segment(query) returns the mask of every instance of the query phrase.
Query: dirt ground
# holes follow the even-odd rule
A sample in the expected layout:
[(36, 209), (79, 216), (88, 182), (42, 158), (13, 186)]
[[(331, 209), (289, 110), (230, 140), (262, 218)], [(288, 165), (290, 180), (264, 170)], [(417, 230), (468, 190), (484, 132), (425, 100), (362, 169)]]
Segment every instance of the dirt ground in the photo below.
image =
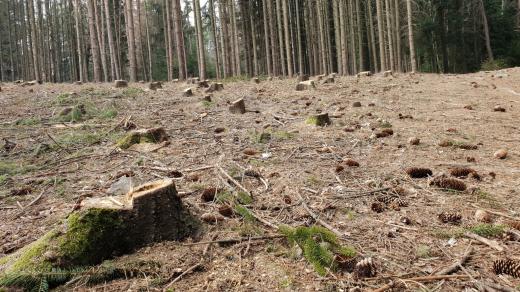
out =
[[(341, 244), (353, 246), (361, 257), (371, 257), (378, 268), (375, 277), (357, 279), (349, 272), (338, 270), (320, 277), (305, 258), (283, 238), (240, 242), (236, 244), (185, 245), (192, 242), (277, 234), (274, 229), (256, 219), (248, 220), (239, 215), (211, 224), (205, 223), (200, 236), (180, 242), (162, 242), (118, 258), (114, 262), (145, 260), (157, 263), (161, 267), (129, 277), (91, 286), (70, 283), (61, 289), (112, 291), (135, 290), (160, 290), (188, 269), (170, 288), (177, 291), (371, 291), (391, 282), (396, 284), (392, 291), (477, 291), (478, 284), (489, 283), (519, 289), (520, 280), (506, 275), (494, 275), (493, 260), (504, 258), (520, 258), (520, 243), (504, 227), (508, 220), (520, 217), (520, 68), (460, 75), (397, 74), (392, 77), (337, 77), (332, 84), (317, 83), (316, 89), (295, 92), (296, 79), (263, 81), (258, 84), (248, 81), (224, 82), (224, 90), (212, 93), (212, 102), (202, 102), (203, 90), (187, 83), (165, 83), (162, 90), (149, 91), (146, 84), (130, 84), (130, 88), (116, 89), (110, 84), (48, 84), (28, 86), (8, 83), (1, 84), (0, 101), (0, 229), (0, 256), (10, 254), (52, 229), (85, 197), (107, 196), (110, 186), (124, 175), (131, 176), (134, 185), (171, 176), (188, 209), (197, 216), (207, 213), (218, 214), (219, 201), (201, 201), (201, 192), (212, 186), (236, 194), (241, 190), (223, 174), (229, 174), (252, 194), (252, 201), (244, 203), (256, 216), (275, 225), (308, 226), (316, 223), (304, 207), (299, 196), (320, 219), (342, 234)], [(118, 149), (115, 142), (126, 133), (121, 126), (128, 119), (140, 128), (165, 127), (170, 143), (152, 151)], [(456, 167), (470, 167), (479, 173), (480, 181), (471, 176), (462, 180), (469, 186), (464, 192), (449, 191), (430, 185), (432, 178), (411, 179), (404, 170), (410, 167), (430, 167), (435, 177)], [(472, 257), (455, 274), (461, 277), (427, 281), (406, 279), (435, 274), (460, 259), (471, 245), (473, 249)], [(395, 190), (408, 205), (374, 212), (371, 205), (388, 188)], [(503, 252), (463, 235), (465, 231), (479, 232), (491, 226), (491, 234), (483, 234), (504, 248)], [(321, 112), (329, 113), (332, 124), (323, 128), (309, 124), (307, 118)], [(437, 217), (443, 212), (461, 213), (463, 221), (458, 225), (443, 223)], [(242, 115), (229, 113), (229, 104), (239, 98), (244, 98), (248, 112)], [(478, 209), (492, 210), (491, 223), (485, 226), (473, 216)], [(84, 105), (85, 112), (75, 116), (65, 115), (63, 108)], [(505, 159), (496, 159), (493, 153), (502, 148), (509, 152)], [(375, 137), (386, 127), (395, 133), (387, 137)], [(181, 91), (191, 86), (194, 91), (193, 97), (184, 97)], [(358, 161), (359, 167), (345, 165), (346, 158)], [(439, 147), (442, 140), (450, 140), (454, 146)], [(477, 146), (469, 151), (456, 146), (464, 144)], [(409, 144), (410, 137), (421, 139), (418, 145)], [(251, 173), (260, 175), (262, 179), (251, 177)], [(497, 105), (506, 111), (494, 111)], [(352, 107), (358, 100), (362, 107)]]

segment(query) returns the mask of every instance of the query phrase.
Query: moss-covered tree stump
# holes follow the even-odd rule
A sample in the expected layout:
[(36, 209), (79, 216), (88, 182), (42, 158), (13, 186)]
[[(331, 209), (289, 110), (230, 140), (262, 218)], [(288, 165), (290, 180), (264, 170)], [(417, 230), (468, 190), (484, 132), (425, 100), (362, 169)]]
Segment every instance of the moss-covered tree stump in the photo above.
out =
[(159, 127), (157, 128), (143, 129), (131, 131), (121, 139), (117, 141), (117, 146), (123, 149), (127, 149), (136, 144), (147, 143), (160, 143), (168, 140), (168, 136), (163, 127)]
[(170, 240), (178, 240), (190, 235), (197, 230), (199, 223), (182, 204), (172, 180), (162, 180), (140, 186), (126, 195), (117, 197), (90, 198), (83, 201), (79, 209), (70, 214), (61, 224), (36, 241), (26, 246), (15, 253), (0, 259), (0, 287), (12, 285), (9, 280), (15, 279), (18, 275), (37, 274), (43, 275), (50, 272), (64, 269), (69, 270), (100, 264), (103, 260), (134, 251), (139, 248), (155, 242)]

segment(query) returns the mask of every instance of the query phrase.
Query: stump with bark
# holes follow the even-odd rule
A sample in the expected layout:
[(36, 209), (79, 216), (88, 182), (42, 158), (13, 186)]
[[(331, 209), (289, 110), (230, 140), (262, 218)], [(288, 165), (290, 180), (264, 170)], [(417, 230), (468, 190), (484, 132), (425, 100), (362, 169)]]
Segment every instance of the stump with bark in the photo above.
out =
[(160, 143), (168, 140), (168, 136), (163, 127), (159, 127), (157, 128), (145, 129), (135, 130), (130, 132), (122, 138), (117, 142), (117, 146), (123, 149), (127, 149), (136, 144), (147, 143)]
[(314, 89), (315, 87), (315, 82), (313, 80), (309, 80), (307, 81), (299, 82), (296, 87), (296, 91), (301, 91), (305, 90)]
[(193, 92), (191, 88), (188, 88), (183, 91), (183, 96), (185, 97), (189, 97), (193, 96)]
[(229, 107), (229, 111), (234, 114), (242, 114), (246, 113), (245, 103), (243, 98), (241, 98), (231, 103), (233, 104)]
[(124, 80), (115, 80), (114, 83), (114, 87), (117, 88), (123, 88), (128, 87), (128, 81)]
[(152, 90), (162, 89), (162, 83), (160, 82), (151, 82), (149, 85), (149, 89)]
[(200, 226), (200, 222), (193, 217), (183, 205), (178, 195), (173, 181), (168, 179), (153, 182), (142, 185), (125, 195), (116, 197), (104, 197), (88, 198), (81, 203), (79, 209), (70, 214), (62, 223), (36, 241), (26, 246), (12, 254), (0, 259), (0, 283), (9, 283), (9, 279), (21, 275), (32, 274), (44, 274), (59, 270), (71, 270), (99, 264), (104, 260), (120, 255), (129, 253), (137, 249), (155, 242), (170, 240), (178, 240), (194, 234)]

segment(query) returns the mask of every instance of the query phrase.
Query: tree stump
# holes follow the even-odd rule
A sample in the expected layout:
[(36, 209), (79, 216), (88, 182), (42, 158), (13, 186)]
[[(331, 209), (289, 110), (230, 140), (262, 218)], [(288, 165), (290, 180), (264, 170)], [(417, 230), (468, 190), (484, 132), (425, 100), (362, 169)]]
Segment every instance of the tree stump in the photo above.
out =
[(307, 124), (309, 124), (322, 127), (333, 124), (329, 117), (328, 113), (322, 113), (317, 115), (309, 117), (307, 120)]
[(370, 71), (362, 71), (364, 72), (359, 72), (357, 75), (357, 77), (367, 77), (372, 75)]
[(80, 81), (76, 81), (75, 80), (74, 85), (82, 85), (82, 82)]
[(149, 85), (149, 89), (152, 90), (162, 89), (162, 83), (160, 82), (151, 82)]
[(183, 96), (185, 97), (189, 97), (193, 96), (193, 92), (191, 88), (188, 88), (183, 91)]
[(205, 95), (202, 100), (206, 102), (211, 102), (212, 100), (211, 95)]
[(231, 106), (229, 107), (229, 111), (234, 114), (242, 114), (246, 113), (245, 103), (243, 98), (242, 98), (233, 102)]
[(207, 89), (206, 90), (207, 93), (209, 93), (222, 90), (224, 89), (224, 87), (222, 83), (211, 83)]
[(126, 149), (130, 148), (133, 144), (150, 143), (160, 143), (168, 140), (168, 136), (165, 131), (161, 126), (157, 128), (145, 129), (135, 130), (130, 132), (124, 137), (117, 142), (117, 146), (122, 149)]
[(383, 77), (386, 77), (393, 76), (393, 72), (390, 70), (386, 71), (383, 72)]
[(257, 77), (253, 77), (251, 80), (252, 83), (259, 84), (260, 82), (259, 78)]
[(308, 81), (299, 82), (296, 87), (296, 91), (302, 91), (312, 89), (316, 88), (315, 87), (315, 82), (312, 80), (306, 80)]
[(208, 80), (203, 80), (198, 82), (198, 87), (201, 88), (207, 88), (209, 87)]
[(115, 88), (123, 88), (128, 87), (128, 81), (124, 80), (115, 80), (114, 83)]
[(309, 75), (303, 74), (302, 75), (298, 75), (297, 79), (299, 83), (300, 82), (301, 82), (309, 80)]
[(51, 272), (56, 269), (71, 269), (99, 264), (106, 259), (131, 252), (137, 249), (155, 242), (170, 240), (178, 240), (193, 234), (200, 227), (200, 222), (192, 216), (184, 207), (181, 200), (178, 196), (173, 180), (167, 179), (153, 182), (142, 185), (125, 195), (116, 197), (99, 197), (85, 199), (80, 205), (79, 209), (70, 214), (60, 225), (49, 232), (36, 241), (24, 247), (15, 253), (0, 259), (0, 283), (8, 278), (26, 273), (34, 274)]
[(323, 79), (321, 83), (324, 84), (330, 84), (335, 82), (335, 81), (334, 77), (329, 76), (327, 77), (324, 79)]

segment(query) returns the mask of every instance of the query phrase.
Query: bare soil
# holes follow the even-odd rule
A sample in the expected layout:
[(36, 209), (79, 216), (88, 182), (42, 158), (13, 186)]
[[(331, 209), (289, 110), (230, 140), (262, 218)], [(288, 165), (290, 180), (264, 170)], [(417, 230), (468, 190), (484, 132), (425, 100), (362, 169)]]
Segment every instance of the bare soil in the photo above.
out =
[[(396, 74), (392, 77), (338, 77), (333, 84), (318, 84), (315, 90), (295, 91), (296, 79), (263, 81), (259, 84), (247, 81), (226, 82), (222, 91), (212, 93), (212, 102), (202, 102), (204, 91), (186, 83), (165, 83), (162, 90), (148, 91), (146, 84), (132, 84), (126, 89), (116, 89), (110, 84), (47, 84), (30, 86), (8, 83), (1, 85), (0, 102), (0, 164), (0, 256), (12, 253), (41, 236), (55, 226), (85, 197), (107, 196), (107, 189), (123, 175), (130, 175), (135, 185), (165, 177), (173, 177), (188, 209), (197, 216), (207, 213), (218, 214), (219, 202), (202, 202), (201, 191), (212, 186), (234, 192), (240, 191), (218, 168), (204, 167), (218, 165), (253, 194), (253, 201), (245, 205), (259, 217), (273, 224), (310, 225), (316, 223), (299, 201), (300, 194), (313, 212), (343, 234), (342, 244), (354, 246), (363, 257), (372, 257), (378, 265), (377, 276), (367, 279), (355, 279), (349, 272), (337, 271), (323, 277), (282, 238), (209, 246), (204, 262), (200, 258), (207, 245), (184, 246), (191, 242), (276, 234), (276, 230), (257, 220), (250, 222), (238, 215), (213, 224), (205, 223), (200, 236), (181, 242), (162, 242), (118, 258), (114, 262), (138, 260), (155, 261), (162, 266), (157, 270), (91, 287), (70, 285), (66, 289), (115, 291), (144, 289), (159, 290), (196, 263), (201, 265), (184, 275), (170, 287), (176, 291), (257, 291), (280, 290), (309, 291), (346, 291), (357, 286), (363, 291), (375, 289), (393, 281), (399, 285), (394, 291), (457, 291), (474, 289), (477, 282), (495, 283), (512, 288), (520, 287), (520, 279), (493, 273), (492, 265), (495, 258), (520, 258), (520, 242), (494, 233), (489, 237), (505, 248), (503, 252), (460, 235), (480, 224), (474, 217), (475, 210), (486, 209), (520, 219), (520, 67), (501, 71), (459, 75)], [(117, 149), (116, 141), (126, 133), (120, 126), (128, 118), (140, 128), (165, 127), (171, 144), (143, 151)], [(467, 190), (463, 192), (448, 191), (429, 185), (432, 178), (412, 179), (404, 172), (407, 167), (427, 167), (437, 176), (461, 166), (474, 168), (482, 179), (466, 178)], [(470, 245), (475, 248), (472, 257), (457, 274), (472, 277), (418, 283), (399, 279), (432, 275), (460, 259)], [(400, 197), (408, 203), (407, 207), (387, 208), (380, 214), (370, 208), (381, 192), (366, 193), (384, 188), (401, 189)], [(71, 123), (59, 115), (62, 109), (83, 104), (86, 112)], [(333, 123), (325, 127), (317, 127), (306, 122), (309, 117), (325, 111)], [(441, 212), (459, 212), (463, 223), (456, 225), (443, 223), (437, 218)], [(229, 113), (228, 106), (242, 97), (249, 111), (242, 115)], [(393, 128), (394, 135), (378, 138), (374, 135), (386, 128)], [(245, 170), (253, 170), (262, 176), (268, 187), (259, 179), (244, 175)], [(501, 148), (509, 150), (506, 159), (496, 159), (493, 154)], [(492, 224), (505, 224), (508, 218), (493, 214)], [(350, 167), (341, 162), (347, 159), (358, 161), (360, 167)], [(475, 145), (476, 149), (465, 150), (455, 147), (463, 143)], [(183, 90), (191, 86), (195, 96), (183, 97)], [(442, 148), (438, 143), (447, 139), (456, 145)], [(410, 137), (421, 139), (418, 145), (408, 143)], [(505, 112), (493, 110), (497, 106), (503, 107)], [(358, 101), (362, 107), (351, 106)]]

